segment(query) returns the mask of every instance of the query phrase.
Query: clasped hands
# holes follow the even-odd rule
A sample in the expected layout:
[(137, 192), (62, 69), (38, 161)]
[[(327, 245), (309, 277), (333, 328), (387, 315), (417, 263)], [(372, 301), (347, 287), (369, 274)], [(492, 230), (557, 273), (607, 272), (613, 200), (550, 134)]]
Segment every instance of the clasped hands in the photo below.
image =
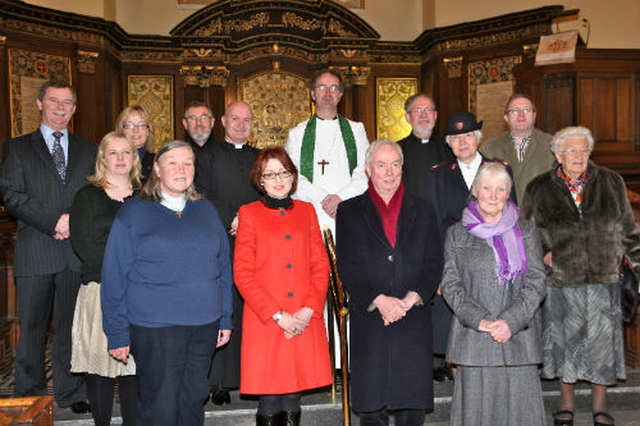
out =
[(311, 308), (303, 307), (293, 314), (286, 312), (283, 313), (283, 315), (277, 323), (283, 330), (285, 338), (289, 339), (304, 333), (309, 324), (311, 318), (314, 312)]
[(396, 297), (388, 296), (381, 294), (374, 299), (373, 304), (378, 310), (381, 316), (385, 326), (387, 326), (402, 319), (411, 308), (421, 300), (420, 296), (415, 291), (409, 291), (404, 298), (400, 299)]
[(482, 319), (479, 324), (478, 331), (489, 333), (494, 340), (495, 341), (502, 344), (508, 342), (512, 336), (511, 331), (507, 323), (502, 319), (494, 321), (490, 321), (485, 319)]

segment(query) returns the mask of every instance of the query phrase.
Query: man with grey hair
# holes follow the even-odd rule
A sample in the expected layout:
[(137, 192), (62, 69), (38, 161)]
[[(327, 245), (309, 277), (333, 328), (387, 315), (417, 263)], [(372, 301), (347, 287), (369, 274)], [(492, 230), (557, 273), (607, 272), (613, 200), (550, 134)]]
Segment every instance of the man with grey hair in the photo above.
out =
[(415, 195), (427, 198), (427, 184), (431, 177), (430, 168), (440, 163), (451, 160), (453, 156), (450, 149), (441, 138), (433, 134), (434, 129), (438, 115), (435, 104), (432, 98), (424, 94), (417, 94), (408, 98), (405, 103), (405, 118), (412, 128), (412, 132), (405, 138), (397, 142), (404, 153), (405, 161), (403, 167), (403, 179), (409, 191)]
[(55, 399), (59, 406), (80, 413), (90, 412), (90, 408), (86, 401), (84, 376), (70, 374), (72, 320), (77, 296), (81, 283), (81, 262), (73, 252), (70, 241), (69, 211), (76, 192), (86, 183), (86, 178), (93, 174), (97, 151), (96, 143), (69, 133), (68, 126), (76, 109), (76, 92), (66, 81), (50, 81), (42, 85), (36, 102), (42, 116), (40, 127), (33, 132), (7, 141), (3, 146), (3, 160), (0, 166), (0, 189), (6, 209), (19, 221), (13, 263), (17, 287), (20, 336), (15, 362), (14, 396), (19, 397), (48, 394), (45, 370), (45, 345), (50, 313), (53, 305), (53, 337), (51, 355)]
[(351, 366), (352, 407), (360, 416), (360, 425), (389, 425), (389, 415), (394, 415), (396, 426), (418, 426), (424, 424), (425, 410), (433, 409), (432, 354), (432, 334), (430, 301), (440, 280), (443, 264), (443, 252), (435, 211), (430, 201), (413, 195), (405, 189), (402, 179), (402, 152), (398, 145), (388, 140), (380, 140), (372, 143), (366, 155), (365, 169), (369, 179), (369, 188), (365, 193), (341, 203), (338, 209), (336, 225), (338, 272), (350, 296)]
[(552, 136), (534, 128), (537, 113), (535, 105), (529, 96), (522, 94), (513, 94), (506, 103), (504, 114), (504, 119), (509, 127), (508, 131), (483, 143), (480, 150), (484, 155), (490, 158), (500, 158), (510, 164), (512, 168), (516, 193), (518, 202), (522, 203), (527, 184), (535, 177), (551, 168), (556, 160), (550, 149), (550, 144)]
[(205, 102), (195, 101), (190, 103), (185, 111), (182, 123), (186, 132), (185, 139), (192, 147), (197, 157), (206, 147), (209, 149), (214, 141), (212, 130), (216, 121), (210, 108)]

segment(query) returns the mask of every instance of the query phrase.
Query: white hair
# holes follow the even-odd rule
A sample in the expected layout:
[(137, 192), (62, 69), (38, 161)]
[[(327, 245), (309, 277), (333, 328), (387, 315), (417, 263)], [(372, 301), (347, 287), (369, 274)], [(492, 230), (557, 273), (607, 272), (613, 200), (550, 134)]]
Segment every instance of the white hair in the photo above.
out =
[(589, 151), (593, 151), (594, 145), (594, 139), (592, 134), (590, 130), (584, 127), (580, 126), (572, 126), (559, 130), (553, 137), (551, 143), (551, 151), (555, 153), (562, 151), (562, 146), (565, 140), (571, 137), (583, 137), (587, 141), (588, 145)]

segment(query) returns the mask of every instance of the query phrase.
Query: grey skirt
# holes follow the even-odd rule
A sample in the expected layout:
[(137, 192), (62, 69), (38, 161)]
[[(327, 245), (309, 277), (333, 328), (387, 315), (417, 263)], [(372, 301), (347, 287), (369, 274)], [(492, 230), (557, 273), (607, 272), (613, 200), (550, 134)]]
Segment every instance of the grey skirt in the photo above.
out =
[(450, 425), (455, 426), (512, 426), (516, 425), (537, 426), (542, 426), (546, 424), (546, 417), (537, 365), (525, 365), (527, 366), (476, 367), (458, 366), (455, 380), (453, 393)]
[(626, 376), (619, 285), (615, 284), (595, 284), (577, 287), (547, 287), (547, 296), (543, 306), (543, 369), (542, 374), (544, 378), (554, 378), (561, 377), (564, 383), (573, 383), (582, 380), (601, 385), (612, 385), (619, 379), (624, 380)]

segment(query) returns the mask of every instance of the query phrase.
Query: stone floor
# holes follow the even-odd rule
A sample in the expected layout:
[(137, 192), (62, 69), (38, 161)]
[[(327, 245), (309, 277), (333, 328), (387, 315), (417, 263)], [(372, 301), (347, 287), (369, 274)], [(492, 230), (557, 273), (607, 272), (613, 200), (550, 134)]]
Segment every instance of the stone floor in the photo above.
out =
[[(616, 420), (616, 426), (640, 426), (640, 370), (629, 370), (627, 380), (610, 389), (608, 399), (611, 413)], [(302, 399), (303, 409), (302, 425), (307, 426), (342, 425), (342, 417), (341, 396), (338, 392), (333, 398), (329, 388), (305, 394)], [(257, 403), (256, 398), (242, 397), (236, 392), (232, 392), (232, 404), (219, 407), (208, 403), (205, 407), (205, 426), (251, 426), (256, 424), (254, 419)], [(428, 415), (426, 425), (443, 426), (448, 424), (453, 382), (435, 383), (435, 411)], [(590, 388), (584, 384), (578, 384), (576, 392), (576, 409), (575, 426), (593, 425), (590, 403)], [(556, 409), (560, 398), (557, 381), (543, 381), (542, 385), (549, 426), (553, 424), (551, 413)], [(55, 426), (76, 426), (93, 424), (90, 415), (76, 415), (66, 409), (57, 409), (55, 413)], [(120, 425), (119, 406), (115, 403), (113, 425)], [(359, 424), (357, 415), (352, 414), (351, 425), (355, 426)]]

